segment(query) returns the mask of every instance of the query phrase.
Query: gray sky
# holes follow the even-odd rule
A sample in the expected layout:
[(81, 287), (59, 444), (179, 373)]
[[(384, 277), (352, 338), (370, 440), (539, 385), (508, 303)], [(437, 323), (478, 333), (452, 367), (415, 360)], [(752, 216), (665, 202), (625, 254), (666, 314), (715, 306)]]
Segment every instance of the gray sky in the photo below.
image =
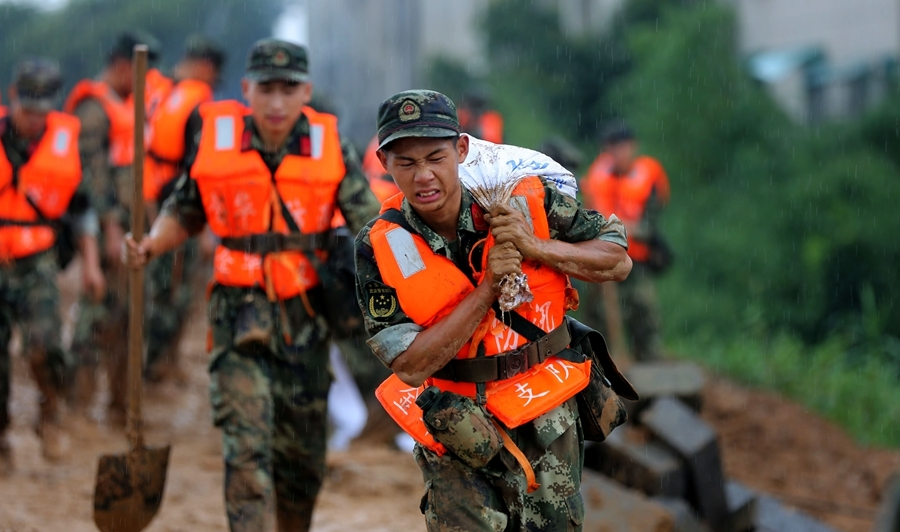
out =
[(53, 9), (63, 5), (69, 1), (67, 0), (0, 0), (0, 4), (7, 3), (15, 3), (31, 5), (37, 6), (44, 9)]

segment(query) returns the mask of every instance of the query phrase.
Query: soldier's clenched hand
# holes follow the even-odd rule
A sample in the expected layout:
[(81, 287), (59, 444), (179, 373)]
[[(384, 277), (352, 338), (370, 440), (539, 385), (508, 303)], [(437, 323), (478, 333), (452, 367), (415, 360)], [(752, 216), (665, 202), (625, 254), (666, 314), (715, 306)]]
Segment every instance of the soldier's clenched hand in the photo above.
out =
[(537, 259), (539, 255), (540, 241), (534, 234), (532, 229), (525, 217), (521, 212), (506, 205), (501, 205), (485, 216), (485, 220), (491, 224), (491, 232), (497, 244), (504, 244), (509, 243), (515, 246), (525, 259)]
[(495, 295), (499, 295), (500, 291), (500, 280), (507, 275), (521, 272), (522, 255), (512, 243), (506, 242), (506, 243), (494, 245), (488, 252), (488, 277), (486, 281), (490, 282), (491, 290)]
[(122, 261), (125, 265), (135, 269), (143, 267), (147, 264), (151, 256), (151, 240), (146, 234), (139, 244), (133, 238), (130, 232), (125, 235), (122, 247)]

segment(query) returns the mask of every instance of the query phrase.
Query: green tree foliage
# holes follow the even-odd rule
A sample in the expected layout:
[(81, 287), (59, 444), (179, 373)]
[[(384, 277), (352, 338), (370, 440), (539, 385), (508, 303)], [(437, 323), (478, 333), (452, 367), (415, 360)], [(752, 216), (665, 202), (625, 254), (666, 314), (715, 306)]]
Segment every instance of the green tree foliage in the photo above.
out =
[(226, 96), (239, 96), (238, 82), (243, 72), (243, 66), (247, 51), (254, 41), (271, 34), (271, 26), (280, 9), (280, 0), (165, 0), (135, 1), (109, 0), (71, 0), (66, 6), (56, 11), (42, 12), (15, 3), (0, 5), (0, 85), (5, 91), (15, 64), (23, 55), (44, 55), (60, 61), (67, 88), (82, 78), (95, 76), (101, 69), (116, 35), (128, 29), (139, 28), (152, 33), (163, 44), (163, 54), (159, 65), (165, 69), (175, 64), (182, 53), (185, 40), (191, 34), (200, 33), (217, 40), (229, 53), (220, 91)]
[(498, 71), (528, 80), (528, 88), (541, 94), (538, 113), (554, 117), (561, 124), (565, 124), (570, 136), (586, 139), (592, 138), (601, 122), (616, 115), (606, 96), (611, 81), (628, 69), (630, 61), (619, 32), (578, 37), (568, 35), (561, 29), (556, 11), (541, 8), (530, 0), (506, 0), (491, 3), (482, 19), (492, 66)]
[(744, 381), (786, 392), (852, 429), (863, 440), (897, 445), (900, 433), (886, 428), (900, 424), (900, 411), (878, 408), (897, 399), (895, 382), (900, 374), (900, 238), (900, 211), (895, 204), (900, 195), (900, 96), (858, 123), (808, 127), (791, 122), (758, 84), (745, 75), (735, 44), (734, 12), (722, 2), (631, 0), (603, 35), (573, 37), (560, 30), (556, 13), (531, 0), (492, 1), (483, 21), (490, 53), (491, 73), (496, 108), (507, 112), (508, 138), (534, 147), (547, 131), (560, 132), (595, 151), (597, 129), (609, 117), (623, 117), (635, 126), (643, 152), (658, 158), (668, 170), (674, 193), (662, 227), (677, 255), (676, 267), (659, 282), (668, 343), (684, 356), (695, 357)]

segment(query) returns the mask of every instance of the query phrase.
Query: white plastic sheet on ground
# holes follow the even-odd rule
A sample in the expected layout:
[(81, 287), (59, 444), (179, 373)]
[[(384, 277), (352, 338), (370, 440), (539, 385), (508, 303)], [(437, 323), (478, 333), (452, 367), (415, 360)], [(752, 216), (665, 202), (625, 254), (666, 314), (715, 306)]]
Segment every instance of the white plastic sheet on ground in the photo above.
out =
[(335, 451), (347, 450), (349, 443), (361, 433), (367, 422), (367, 410), (366, 405), (338, 347), (332, 343), (330, 349), (329, 356), (335, 380), (330, 387), (328, 397), (328, 416), (334, 430), (328, 440), (328, 449)]

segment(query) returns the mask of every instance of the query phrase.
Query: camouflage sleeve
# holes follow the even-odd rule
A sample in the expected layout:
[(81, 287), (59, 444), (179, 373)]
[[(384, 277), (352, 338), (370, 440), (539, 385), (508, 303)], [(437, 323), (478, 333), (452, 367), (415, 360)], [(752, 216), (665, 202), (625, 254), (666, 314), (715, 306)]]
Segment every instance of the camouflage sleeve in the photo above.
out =
[(192, 235), (200, 234), (206, 223), (206, 214), (197, 182), (185, 171), (177, 180), (174, 190), (163, 203), (160, 214), (173, 217)]
[(81, 121), (81, 130), (78, 142), (83, 168), (82, 182), (91, 204), (101, 218), (119, 217), (123, 218), (125, 214), (118, 204), (113, 172), (109, 164), (109, 132), (110, 124), (101, 104), (96, 99), (88, 98), (81, 102), (72, 113)]
[(559, 191), (555, 186), (544, 181), (545, 197), (545, 209), (547, 214), (551, 238), (572, 243), (594, 240), (600, 240), (616, 243), (627, 249), (627, 243), (624, 224), (614, 215), (606, 218), (598, 212), (584, 208), (577, 200)]
[(99, 218), (96, 210), (91, 203), (91, 197), (90, 190), (85, 180), (83, 178), (70, 201), (67, 209), (67, 213), (72, 220), (77, 236), (97, 236), (99, 233)]
[(629, 228), (631, 236), (638, 240), (650, 240), (653, 235), (657, 233), (660, 219), (664, 206), (660, 200), (657, 191), (654, 189), (648, 199), (642, 216), (636, 225)]
[(207, 221), (206, 214), (199, 188), (195, 180), (190, 176), (191, 168), (196, 158), (199, 147), (202, 128), (202, 120), (198, 107), (193, 110), (187, 121), (185, 132), (186, 147), (183, 162), (183, 172), (177, 179), (172, 192), (163, 203), (160, 214), (175, 217), (183, 227), (192, 235), (196, 235), (202, 231)]
[(391, 363), (412, 344), (417, 334), (425, 329), (415, 323), (400, 309), (394, 289), (384, 284), (376, 262), (369, 238), (370, 223), (360, 231), (355, 243), (356, 249), (355, 257), (357, 274), (356, 292), (357, 300), (365, 320), (366, 329), (372, 336), (367, 343), (375, 355), (385, 366), (390, 367)]
[(337, 203), (351, 231), (356, 234), (371, 220), (378, 216), (381, 204), (372, 192), (367, 179), (362, 171), (359, 157), (355, 149), (347, 140), (342, 138), (341, 144), (346, 171), (345, 175), (339, 186), (337, 198)]

